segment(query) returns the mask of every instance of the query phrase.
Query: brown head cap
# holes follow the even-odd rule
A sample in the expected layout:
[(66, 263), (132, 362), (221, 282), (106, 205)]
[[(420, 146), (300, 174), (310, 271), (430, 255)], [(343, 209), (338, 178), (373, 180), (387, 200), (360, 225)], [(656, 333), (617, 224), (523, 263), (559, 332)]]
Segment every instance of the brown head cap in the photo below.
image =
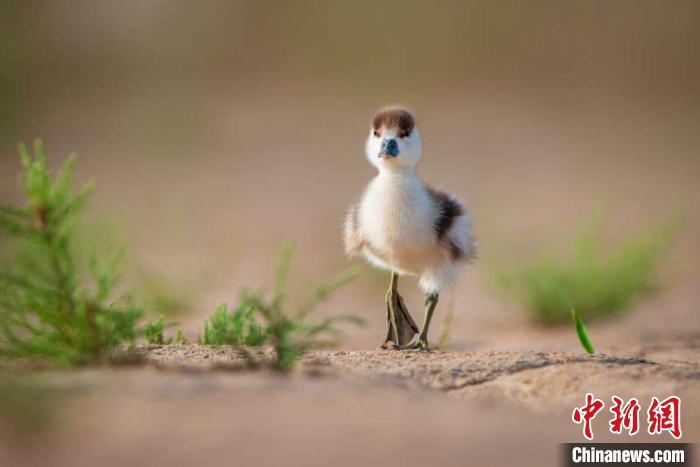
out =
[(383, 127), (388, 128), (395, 128), (403, 132), (409, 133), (413, 130), (415, 123), (413, 116), (405, 108), (396, 106), (382, 108), (375, 116), (372, 123), (374, 130), (378, 130)]

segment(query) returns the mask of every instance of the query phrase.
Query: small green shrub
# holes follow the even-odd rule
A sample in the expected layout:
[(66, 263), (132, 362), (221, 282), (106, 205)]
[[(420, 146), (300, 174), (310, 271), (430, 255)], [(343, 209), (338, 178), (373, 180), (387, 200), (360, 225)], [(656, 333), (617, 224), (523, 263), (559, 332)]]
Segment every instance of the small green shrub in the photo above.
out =
[(94, 258), (82, 265), (73, 249), (78, 242), (73, 229), (74, 220), (84, 207), (95, 187), (91, 182), (74, 194), (72, 187), (72, 174), (76, 161), (76, 156), (71, 154), (53, 178), (49, 170), (41, 140), (35, 140), (33, 157), (24, 145), (18, 146), (23, 170), (22, 178), (26, 203), (22, 206), (0, 206), (0, 234), (6, 234), (14, 243), (15, 256), (0, 264), (0, 355), (6, 357), (34, 357), (65, 365), (94, 362), (105, 357), (113, 349), (123, 343), (132, 342), (140, 332), (137, 323), (143, 313), (127, 298), (115, 299), (112, 292), (120, 255), (115, 252), (105, 264), (99, 264)]
[(185, 342), (181, 329), (178, 328), (173, 336), (169, 337), (165, 337), (165, 329), (174, 325), (171, 323), (166, 323), (164, 315), (160, 315), (158, 319), (146, 322), (143, 327), (143, 336), (147, 343), (153, 345), (158, 345), (181, 344)]
[(238, 307), (230, 312), (226, 303), (219, 305), (212, 316), (205, 323), (201, 341), (204, 345), (239, 345), (258, 346), (264, 344), (266, 337), (262, 324), (258, 323), (256, 319), (257, 307), (259, 300), (255, 295), (246, 291), (241, 294)]
[(584, 318), (591, 320), (613, 316), (627, 309), (632, 302), (650, 293), (656, 285), (656, 272), (660, 260), (667, 249), (675, 229), (663, 229), (625, 240), (621, 245), (605, 254), (595, 228), (589, 228), (579, 235), (566, 256), (560, 259), (550, 256), (543, 256), (527, 264), (519, 270), (499, 273), (500, 283), (507, 292), (519, 302), (535, 321), (547, 325), (565, 324), (570, 318), (570, 310), (575, 309)]
[(147, 343), (155, 345), (163, 345), (167, 342), (164, 336), (164, 330), (166, 327), (165, 318), (161, 315), (158, 319), (145, 323), (144, 328), (144, 337)]
[[(316, 307), (334, 291), (353, 280), (358, 274), (352, 269), (339, 273), (330, 280), (315, 287), (309, 298), (299, 306), (294, 313), (286, 310), (286, 284), (292, 256), (292, 247), (288, 243), (283, 250), (277, 268), (274, 292), (270, 298), (266, 298), (262, 294), (245, 291), (241, 294), (239, 305), (233, 312), (229, 312), (226, 305), (220, 305), (205, 325), (202, 337), (202, 343), (256, 346), (267, 344), (271, 345), (275, 352), (274, 369), (281, 372), (289, 371), (305, 352), (315, 348), (331, 346), (335, 343), (333, 336), (337, 332), (335, 326), (340, 321), (361, 323), (361, 319), (351, 316), (338, 316), (328, 317), (319, 321), (310, 321), (309, 316)], [(248, 351), (247, 358), (255, 358)]]
[[(165, 316), (161, 315), (158, 319), (146, 322), (143, 328), (143, 336), (147, 343), (154, 345), (166, 345), (175, 342), (175, 337), (166, 338), (164, 334), (164, 330), (171, 325), (165, 322)], [(181, 339), (181, 333), (179, 335)]]

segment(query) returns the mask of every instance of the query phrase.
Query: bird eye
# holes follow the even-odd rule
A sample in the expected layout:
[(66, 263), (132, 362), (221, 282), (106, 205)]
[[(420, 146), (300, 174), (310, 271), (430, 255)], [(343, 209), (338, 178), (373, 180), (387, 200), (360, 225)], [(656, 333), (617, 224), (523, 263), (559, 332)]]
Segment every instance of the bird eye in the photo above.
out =
[(378, 130), (374, 130), (373, 134), (374, 134), (375, 137), (379, 137), (380, 135), (380, 131)]

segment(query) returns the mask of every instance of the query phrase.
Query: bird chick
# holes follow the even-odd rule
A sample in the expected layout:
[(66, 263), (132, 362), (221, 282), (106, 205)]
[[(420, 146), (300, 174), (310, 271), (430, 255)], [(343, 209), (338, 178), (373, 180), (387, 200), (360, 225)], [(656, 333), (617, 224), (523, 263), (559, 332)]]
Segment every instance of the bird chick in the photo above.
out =
[[(379, 111), (373, 119), (365, 147), (366, 157), (379, 172), (370, 182), (357, 202), (351, 206), (345, 222), (344, 237), (346, 254), (350, 257), (363, 257), (374, 266), (391, 272), (391, 280), (386, 299), (388, 331), (382, 347), (427, 349), (429, 325), (441, 292), (453, 286), (462, 267), (475, 256), (469, 218), (462, 204), (454, 197), (426, 185), (416, 175), (415, 168), (422, 155), (421, 139), (412, 114), (402, 107), (388, 107)], [(398, 277), (403, 275), (416, 276), (425, 295), (425, 316), (423, 325), (419, 331), (398, 291)]]

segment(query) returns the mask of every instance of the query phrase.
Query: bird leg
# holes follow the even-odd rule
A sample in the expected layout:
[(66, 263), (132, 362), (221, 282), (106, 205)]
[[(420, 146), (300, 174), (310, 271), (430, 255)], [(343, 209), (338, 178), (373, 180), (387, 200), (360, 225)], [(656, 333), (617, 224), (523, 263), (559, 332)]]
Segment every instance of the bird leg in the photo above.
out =
[(398, 273), (392, 273), (390, 285), (386, 297), (386, 302), (388, 329), (386, 338), (384, 343), (381, 347), (385, 349), (392, 348), (410, 342), (413, 337), (419, 332), (418, 328), (406, 307), (402, 298), (397, 289), (398, 277)]
[(439, 293), (428, 293), (425, 297), (425, 319), (421, 330), (416, 340), (404, 345), (395, 345), (395, 348), (400, 350), (407, 349), (413, 349), (428, 350), (428, 340), (427, 340), (430, 323), (434, 311), (438, 302)]

